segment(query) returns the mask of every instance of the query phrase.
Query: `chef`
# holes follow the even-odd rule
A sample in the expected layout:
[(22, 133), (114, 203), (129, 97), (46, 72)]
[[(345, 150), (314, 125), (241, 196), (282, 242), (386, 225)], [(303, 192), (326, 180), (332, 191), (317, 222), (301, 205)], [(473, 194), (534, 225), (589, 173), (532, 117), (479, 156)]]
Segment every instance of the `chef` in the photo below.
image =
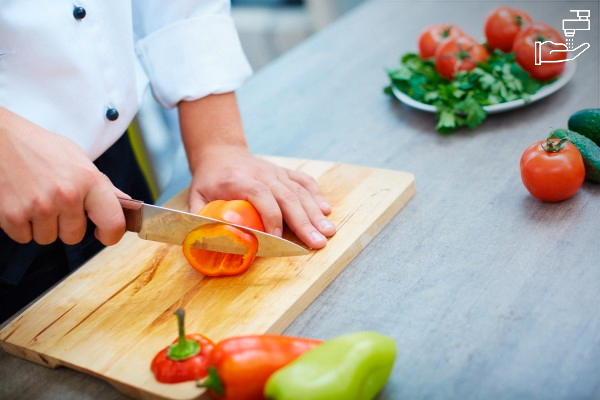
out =
[(305, 174), (275, 166), (252, 155), (247, 146), (234, 93), (251, 74), (251, 69), (243, 53), (230, 12), (229, 0), (170, 1), (164, 0), (43, 1), (39, 0), (3, 0), (0, 10), (0, 321), (4, 321), (105, 246), (117, 243), (124, 233), (124, 216), (116, 196), (130, 197), (150, 202), (150, 195), (131, 150), (126, 131), (139, 108), (144, 92), (150, 89), (161, 106), (178, 109), (182, 137), (192, 175), (189, 199), (189, 210), (196, 213), (206, 202), (216, 199), (246, 199), (253, 203), (261, 215), (267, 232), (281, 236), (283, 221), (311, 248), (322, 248), (336, 229), (326, 216), (331, 211), (315, 181)]

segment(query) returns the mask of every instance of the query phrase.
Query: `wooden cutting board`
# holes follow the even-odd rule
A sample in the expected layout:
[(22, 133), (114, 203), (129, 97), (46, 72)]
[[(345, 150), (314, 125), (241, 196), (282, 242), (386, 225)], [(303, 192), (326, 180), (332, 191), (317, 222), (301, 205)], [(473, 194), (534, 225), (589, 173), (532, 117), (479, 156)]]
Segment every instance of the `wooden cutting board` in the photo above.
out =
[[(258, 259), (245, 274), (235, 277), (207, 278), (192, 269), (184, 258), (180, 247), (145, 241), (129, 233), (115, 246), (105, 249), (50, 291), (0, 331), (0, 343), (7, 353), (53, 368), (64, 366), (87, 373), (109, 382), (126, 395), (140, 399), (209, 399), (208, 394), (191, 382), (170, 385), (158, 383), (148, 368), (154, 355), (177, 337), (174, 310), (180, 307), (186, 309), (186, 328), (189, 333), (203, 333), (215, 341), (237, 335), (259, 333), (281, 333), (349, 263), (415, 193), (414, 177), (409, 173), (329, 162), (269, 157), (271, 161), (289, 168), (302, 170), (316, 178), (324, 194), (334, 208), (330, 217), (338, 229), (325, 248), (300, 257)], [(165, 206), (185, 210), (187, 195), (184, 191), (169, 201)]]

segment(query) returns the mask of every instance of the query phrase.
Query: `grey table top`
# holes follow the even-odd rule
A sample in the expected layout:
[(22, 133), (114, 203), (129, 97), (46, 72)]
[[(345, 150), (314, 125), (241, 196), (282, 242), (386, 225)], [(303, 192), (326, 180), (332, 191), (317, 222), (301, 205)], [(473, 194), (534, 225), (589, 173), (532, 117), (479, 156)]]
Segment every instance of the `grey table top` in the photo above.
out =
[[(476, 131), (462, 130), (446, 138), (434, 132), (433, 115), (408, 108), (381, 93), (388, 80), (384, 68), (395, 66), (401, 54), (415, 50), (417, 33), (430, 22), (457, 22), (468, 33), (481, 38), (483, 19), (498, 2), (439, 2), (374, 1), (365, 4), (257, 73), (238, 94), (250, 145), (255, 153), (337, 161), (412, 172), (416, 176), (417, 194), (285, 332), (324, 339), (355, 330), (375, 330), (395, 337), (399, 350), (392, 376), (378, 399), (600, 399), (600, 186), (586, 183), (576, 196), (565, 202), (550, 204), (534, 200), (525, 190), (519, 177), (519, 159), (524, 149), (556, 127), (565, 127), (569, 116), (579, 109), (600, 107), (599, 2), (513, 2), (535, 18), (560, 28), (562, 19), (574, 17), (570, 10), (591, 9), (591, 31), (576, 33), (575, 44), (589, 42), (591, 47), (577, 59), (577, 71), (568, 85), (550, 97), (518, 110), (492, 116)], [(125, 397), (103, 381), (66, 369), (50, 370), (0, 352), (0, 398), (87, 399), (120, 399)]]

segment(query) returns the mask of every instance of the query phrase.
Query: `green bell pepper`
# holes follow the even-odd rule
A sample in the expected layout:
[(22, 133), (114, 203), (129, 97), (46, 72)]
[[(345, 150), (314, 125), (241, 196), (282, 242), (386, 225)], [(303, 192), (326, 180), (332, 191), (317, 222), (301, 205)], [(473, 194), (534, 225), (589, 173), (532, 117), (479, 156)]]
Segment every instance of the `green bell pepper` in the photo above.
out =
[(392, 338), (372, 331), (361, 331), (340, 336), (329, 340), (308, 351), (289, 364), (275, 372), (265, 384), (264, 393), (267, 400), (372, 400), (386, 384), (392, 370), (396, 355), (397, 349), (395, 342)]

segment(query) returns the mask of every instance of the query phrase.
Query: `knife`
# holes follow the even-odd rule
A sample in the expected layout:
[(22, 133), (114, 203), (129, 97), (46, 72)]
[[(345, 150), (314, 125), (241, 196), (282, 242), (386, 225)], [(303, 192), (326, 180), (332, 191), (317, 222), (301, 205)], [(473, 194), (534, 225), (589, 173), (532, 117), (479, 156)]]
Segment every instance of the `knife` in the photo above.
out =
[[(279, 257), (305, 255), (310, 251), (292, 242), (270, 234), (257, 230), (226, 222), (190, 213), (148, 204), (138, 200), (118, 198), (125, 216), (127, 231), (136, 232), (141, 239), (162, 242), (181, 246), (186, 236), (193, 230), (203, 225), (219, 223), (233, 226), (251, 233), (258, 239), (258, 250), (256, 256), (263, 257)], [(219, 236), (217, 237), (202, 237), (194, 243), (194, 247), (213, 251), (236, 254), (245, 254), (245, 250), (242, 246), (236, 245), (228, 236)]]

